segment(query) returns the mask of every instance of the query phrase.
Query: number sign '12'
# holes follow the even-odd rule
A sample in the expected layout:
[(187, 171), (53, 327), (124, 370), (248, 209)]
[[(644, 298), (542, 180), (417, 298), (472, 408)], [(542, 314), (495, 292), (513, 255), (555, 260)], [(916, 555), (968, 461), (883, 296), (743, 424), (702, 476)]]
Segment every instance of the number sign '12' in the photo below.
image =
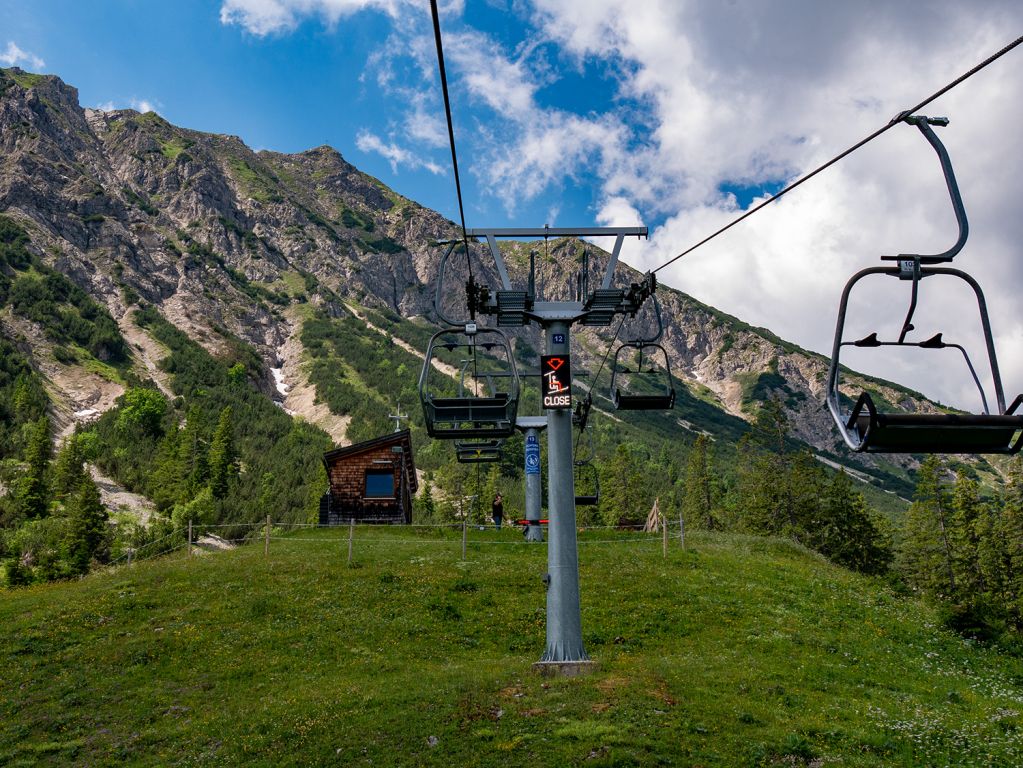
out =
[(570, 360), (568, 355), (542, 355), (541, 360), (541, 390), (544, 409), (570, 409), (572, 404)]

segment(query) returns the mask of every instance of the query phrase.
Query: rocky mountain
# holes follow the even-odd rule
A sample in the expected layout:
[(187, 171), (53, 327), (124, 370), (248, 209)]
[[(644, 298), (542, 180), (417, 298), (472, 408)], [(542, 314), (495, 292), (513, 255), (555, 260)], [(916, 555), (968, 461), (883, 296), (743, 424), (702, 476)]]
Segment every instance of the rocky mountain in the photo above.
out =
[[(75, 89), (56, 78), (12, 69), (0, 70), (0, 211), (27, 229), (32, 251), (47, 265), (66, 276), (109, 311), (132, 350), (133, 371), (166, 389), (166, 372), (157, 364), (167, 350), (133, 319), (132, 308), (149, 305), (209, 351), (220, 355), (239, 339), (255, 351), (262, 363), (254, 373), (258, 388), (289, 410), (325, 428), (336, 441), (344, 441), (351, 415), (332, 411), (310, 376), (310, 355), (302, 340), (302, 327), (315, 314), (362, 319), (366, 334), (384, 333), (407, 352), (421, 355), (433, 324), (433, 290), (441, 249), (431, 243), (458, 234), (454, 224), (359, 171), (330, 146), (290, 155), (250, 149), (238, 138), (175, 127), (153, 112), (83, 110)], [(909, 462), (850, 456), (840, 445), (823, 403), (827, 361), (670, 288), (658, 290), (665, 324), (663, 341), (675, 374), (689, 392), (668, 423), (661, 419), (657, 428), (735, 437), (767, 397), (780, 397), (796, 436), (827, 462), (841, 462), (904, 493)], [(0, 315), (4, 336), (18, 341), (46, 380), (65, 428), (111, 407), (125, 385), (82, 359), (68, 360), (32, 321), (6, 309)], [(573, 239), (547, 242), (537, 276), (548, 298), (569, 296), (583, 247), (590, 252), (597, 273), (607, 254)], [(884, 400), (917, 409), (935, 408), (920, 396), (892, 384), (851, 376), (850, 391), (865, 385)], [(610, 340), (611, 330), (581, 329), (576, 336), (582, 368), (597, 368)], [(450, 265), (446, 307), (456, 315), (463, 300), (464, 262), (456, 258)], [(506, 248), (513, 279), (524, 281), (529, 244), (510, 244)], [(541, 347), (535, 330), (516, 331), (517, 354), (525, 361)], [(624, 332), (635, 336), (653, 330), (653, 317), (645, 311)], [(480, 248), (476, 278), (496, 284), (485, 249)], [(623, 266), (618, 279), (626, 284), (640, 275)], [(596, 408), (609, 412), (609, 401), (598, 395)], [(411, 388), (418, 372), (405, 370)]]

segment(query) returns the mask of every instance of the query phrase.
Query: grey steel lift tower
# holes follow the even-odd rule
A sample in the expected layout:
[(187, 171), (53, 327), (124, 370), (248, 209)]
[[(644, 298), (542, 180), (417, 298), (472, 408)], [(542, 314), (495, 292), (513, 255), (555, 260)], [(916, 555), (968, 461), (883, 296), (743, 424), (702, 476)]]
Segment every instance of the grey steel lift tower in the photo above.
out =
[[(548, 433), (548, 572), (545, 577), (547, 588), (546, 647), (539, 664), (562, 668), (569, 668), (590, 662), (582, 640), (573, 467), (572, 410), (570, 363), (570, 329), (575, 322), (588, 326), (608, 326), (617, 315), (634, 315), (656, 286), (651, 274), (643, 282), (622, 289), (611, 286), (624, 238), (628, 236), (647, 237), (646, 227), (610, 228), (545, 228), (469, 229), (466, 236), (485, 240), (489, 245), (502, 285), (497, 291), (479, 286), (477, 295), (470, 298), (479, 314), (495, 316), (497, 327), (523, 326), (536, 321), (544, 331), (546, 353), (541, 360), (541, 389)], [(585, 237), (614, 236), (615, 242), (600, 287), (589, 292), (585, 273), (580, 282), (577, 301), (537, 301), (532, 290), (513, 290), (504, 260), (497, 243), (498, 238), (533, 239), (568, 236)]]

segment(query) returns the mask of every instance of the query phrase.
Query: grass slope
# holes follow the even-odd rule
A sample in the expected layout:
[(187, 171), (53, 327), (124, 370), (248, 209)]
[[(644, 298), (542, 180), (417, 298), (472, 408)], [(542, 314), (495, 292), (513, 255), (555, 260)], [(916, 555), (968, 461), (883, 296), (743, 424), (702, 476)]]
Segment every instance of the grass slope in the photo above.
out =
[(599, 531), (580, 534), (584, 637), (599, 669), (585, 678), (547, 680), (529, 671), (543, 649), (545, 547), (523, 545), (518, 531), (472, 532), (468, 562), (461, 563), (459, 535), (401, 529), (357, 529), (354, 568), (345, 567), (345, 531), (308, 531), (273, 542), (269, 560), (258, 545), (200, 558), (141, 563), (73, 583), (35, 587), (3, 595), (0, 615), (0, 765), (160, 765), (591, 766), (676, 765), (1009, 766), (1023, 764), (1020, 708), (1023, 664), (938, 630), (928, 607), (826, 563), (786, 542), (729, 536), (693, 536), (687, 551), (675, 546), (664, 561), (659, 539)]

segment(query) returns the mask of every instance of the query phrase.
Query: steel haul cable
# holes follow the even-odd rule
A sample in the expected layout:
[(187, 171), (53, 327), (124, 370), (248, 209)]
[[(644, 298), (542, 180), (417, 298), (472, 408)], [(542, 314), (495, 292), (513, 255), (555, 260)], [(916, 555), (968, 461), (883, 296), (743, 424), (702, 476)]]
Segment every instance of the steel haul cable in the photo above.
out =
[(694, 245), (651, 271), (655, 273), (677, 261), (778, 199), (783, 195), (807, 181), (902, 122), (903, 118), (916, 112), (957, 86), (1022, 43), (1023, 35), (1000, 50), (913, 107), (898, 114), (884, 126), (843, 152), (796, 181)]
[[(441, 84), (454, 174), (462, 234), (469, 276), (471, 285), (473, 281), (462, 194), (461, 190), (456, 148), (444, 57), (437, 0), (431, 0), (431, 7)], [(474, 310), (471, 317), (475, 317)]]

